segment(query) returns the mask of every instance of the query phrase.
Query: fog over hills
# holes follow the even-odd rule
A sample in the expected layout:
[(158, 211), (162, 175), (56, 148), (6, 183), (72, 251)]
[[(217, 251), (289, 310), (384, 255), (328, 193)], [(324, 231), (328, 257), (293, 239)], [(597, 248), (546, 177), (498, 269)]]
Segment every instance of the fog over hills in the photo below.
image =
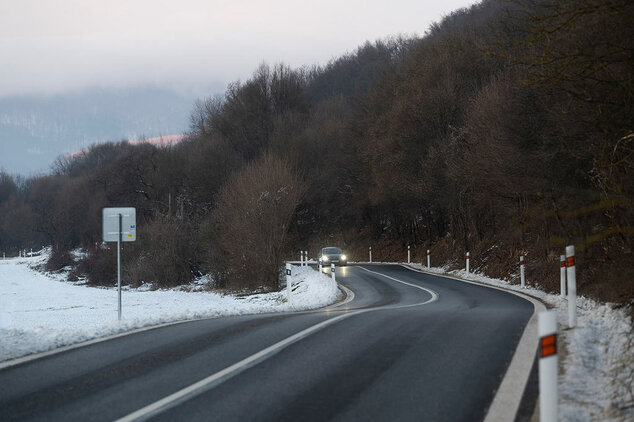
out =
[(187, 128), (190, 112), (197, 97), (208, 95), (221, 91), (220, 85), (214, 91), (194, 93), (181, 93), (171, 89), (155, 87), (117, 88), (93, 88), (71, 93), (44, 95), (17, 96), (0, 98), (0, 167), (11, 173), (26, 175), (47, 171), (57, 157), (99, 142), (156, 137), (183, 133)]

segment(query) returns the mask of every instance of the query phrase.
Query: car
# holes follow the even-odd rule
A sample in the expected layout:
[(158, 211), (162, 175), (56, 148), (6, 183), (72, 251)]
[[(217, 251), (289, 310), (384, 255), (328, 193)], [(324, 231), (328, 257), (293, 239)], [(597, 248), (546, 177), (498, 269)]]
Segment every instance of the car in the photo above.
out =
[(320, 263), (325, 266), (329, 266), (334, 263), (336, 265), (342, 266), (346, 266), (348, 260), (347, 256), (343, 253), (342, 249), (338, 247), (326, 247), (321, 250), (318, 259)]

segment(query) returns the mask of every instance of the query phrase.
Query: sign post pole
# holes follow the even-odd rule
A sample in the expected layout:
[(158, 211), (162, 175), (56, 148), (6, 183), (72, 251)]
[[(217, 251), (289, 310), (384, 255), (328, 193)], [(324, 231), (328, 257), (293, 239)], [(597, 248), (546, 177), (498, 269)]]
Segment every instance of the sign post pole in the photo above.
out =
[(117, 253), (117, 274), (118, 296), (118, 320), (121, 320), (122, 309), (121, 290), (121, 251), (122, 229), (122, 214), (118, 213), (118, 228)]
[(117, 282), (118, 304), (118, 320), (121, 320), (122, 312), (121, 272), (121, 245), (125, 242), (132, 242), (136, 241), (136, 209), (132, 207), (107, 207), (102, 209), (103, 225), (103, 242), (116, 242), (117, 248)]

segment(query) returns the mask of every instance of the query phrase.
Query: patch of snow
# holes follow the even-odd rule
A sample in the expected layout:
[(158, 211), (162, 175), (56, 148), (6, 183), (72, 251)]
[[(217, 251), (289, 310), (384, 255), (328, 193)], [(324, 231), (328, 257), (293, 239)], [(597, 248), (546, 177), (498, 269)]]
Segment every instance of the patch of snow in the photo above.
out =
[(450, 270), (446, 267), (436, 267), (428, 268), (419, 264), (408, 264), (414, 268), (432, 273), (451, 276), (520, 292), (540, 299), (558, 312), (559, 340), (564, 342), (564, 354), (560, 353), (560, 373), (558, 379), (559, 403), (559, 419), (565, 421), (634, 421), (634, 335), (631, 318), (624, 309), (615, 309), (613, 305), (600, 303), (582, 296), (577, 297), (577, 328), (568, 329), (568, 300), (557, 294), (550, 294), (540, 289), (538, 283), (524, 288), (504, 280), (490, 278), (478, 273), (468, 273), (464, 270)]
[(245, 296), (224, 295), (204, 290), (204, 286), (209, 280), (198, 280), (187, 292), (181, 289), (153, 290), (152, 285), (146, 284), (137, 289), (127, 289), (122, 292), (122, 320), (118, 322), (118, 296), (116, 287), (90, 287), (66, 281), (64, 274), (43, 274), (33, 268), (46, 262), (47, 252), (38, 256), (0, 260), (0, 361), (2, 361), (71, 344), (132, 330), (137, 328), (184, 320), (246, 314), (308, 310), (326, 306), (336, 301), (340, 292), (337, 286), (328, 275), (319, 273), (310, 267), (293, 267), (291, 302), (287, 301), (285, 288), (278, 292)]

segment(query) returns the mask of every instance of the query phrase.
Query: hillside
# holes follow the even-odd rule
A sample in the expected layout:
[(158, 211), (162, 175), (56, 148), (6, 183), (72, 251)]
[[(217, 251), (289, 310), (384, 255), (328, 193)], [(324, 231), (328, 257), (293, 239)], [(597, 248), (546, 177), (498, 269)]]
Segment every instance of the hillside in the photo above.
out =
[[(368, 43), (326, 65), (294, 70), (282, 64), (260, 66), (247, 81), (231, 83), (225, 94), (196, 102), (186, 140), (169, 148), (118, 143), (95, 146), (86, 152), (58, 163), (50, 175), (21, 182), (4, 175), (0, 183), (0, 248), (11, 251), (40, 244), (52, 244), (51, 270), (74, 264), (74, 277), (87, 277), (92, 284), (111, 284), (114, 251), (101, 246), (101, 207), (111, 205), (135, 206), (138, 211), (138, 242), (126, 248), (125, 277), (132, 285), (153, 281), (165, 286), (185, 283), (204, 273), (211, 273), (221, 289), (277, 289), (280, 262), (303, 248), (314, 254), (324, 244), (339, 244), (363, 261), (370, 245), (377, 260), (402, 260), (408, 244), (419, 261), (428, 248), (438, 261), (458, 268), (467, 250), (472, 255), (472, 268), (494, 277), (515, 279), (520, 254), (527, 257), (527, 277), (552, 292), (559, 289), (559, 257), (568, 243), (577, 246), (578, 293), (627, 306), (634, 298), (634, 273), (629, 263), (634, 243), (634, 211), (632, 73), (633, 4), (626, 0), (574, 0), (551, 3), (527, 1), (509, 3), (489, 0), (454, 13), (432, 26), (423, 38), (395, 37)], [(68, 251), (79, 246), (89, 251), (86, 259), (73, 264)]]
[(188, 117), (195, 97), (160, 88), (140, 87), (127, 89), (102, 88), (85, 90), (73, 93), (50, 95), (17, 96), (0, 98), (0, 145), (2, 149), (0, 165), (6, 172), (26, 175), (38, 172), (48, 172), (53, 162), (58, 156), (73, 152), (94, 144), (114, 140), (148, 138), (182, 133), (186, 130)]

